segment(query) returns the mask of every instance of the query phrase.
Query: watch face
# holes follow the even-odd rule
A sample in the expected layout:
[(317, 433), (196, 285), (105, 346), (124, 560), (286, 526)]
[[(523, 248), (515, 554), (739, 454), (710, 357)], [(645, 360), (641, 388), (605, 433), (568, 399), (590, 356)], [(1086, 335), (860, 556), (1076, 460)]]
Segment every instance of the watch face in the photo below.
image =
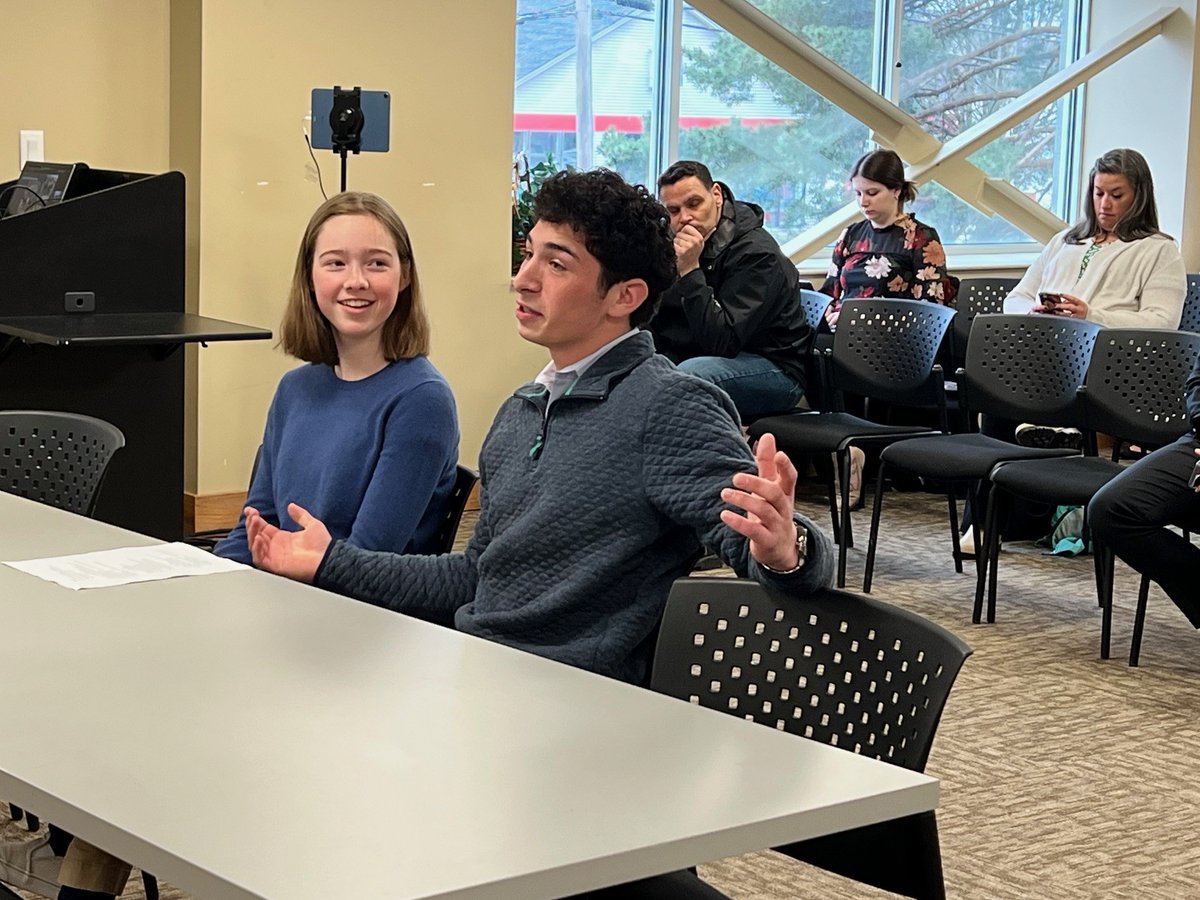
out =
[(807, 555), (807, 548), (808, 532), (804, 527), (797, 525), (797, 549), (800, 556), (803, 557)]

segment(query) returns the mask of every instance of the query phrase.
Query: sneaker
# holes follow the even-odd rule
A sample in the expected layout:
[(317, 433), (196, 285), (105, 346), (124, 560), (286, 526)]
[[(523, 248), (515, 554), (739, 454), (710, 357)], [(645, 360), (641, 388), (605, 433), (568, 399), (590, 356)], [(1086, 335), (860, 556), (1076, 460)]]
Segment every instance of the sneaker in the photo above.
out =
[(32, 840), (22, 841), (8, 841), (0, 843), (0, 881), (12, 886), (32, 891), (47, 897), (56, 897), (60, 888), (59, 873), (63, 859), (54, 855), (46, 837), (40, 837)]
[(1077, 428), (1042, 426), (1027, 423), (1017, 426), (1015, 433), (1015, 439), (1017, 444), (1024, 447), (1048, 449), (1073, 449), (1081, 452), (1083, 445), (1083, 435)]

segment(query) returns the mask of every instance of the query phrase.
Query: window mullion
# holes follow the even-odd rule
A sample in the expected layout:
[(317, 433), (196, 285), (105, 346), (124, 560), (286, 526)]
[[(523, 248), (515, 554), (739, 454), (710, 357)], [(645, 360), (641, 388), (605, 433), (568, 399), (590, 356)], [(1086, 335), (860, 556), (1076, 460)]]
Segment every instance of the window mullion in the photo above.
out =
[(882, 96), (899, 105), (901, 32), (903, 13), (903, 0), (876, 0), (875, 29), (872, 75), (872, 85)]
[(683, 0), (659, 0), (655, 13), (657, 55), (656, 56), (654, 95), (648, 142), (650, 146), (646, 184), (653, 185), (659, 173), (678, 158), (680, 89), (682, 66), (682, 32)]

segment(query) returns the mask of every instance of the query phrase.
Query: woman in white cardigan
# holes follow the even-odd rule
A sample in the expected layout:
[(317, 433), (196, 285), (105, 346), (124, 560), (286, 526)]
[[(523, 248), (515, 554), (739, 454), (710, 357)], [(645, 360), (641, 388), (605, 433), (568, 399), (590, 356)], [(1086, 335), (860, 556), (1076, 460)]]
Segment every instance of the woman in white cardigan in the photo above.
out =
[[(1132, 149), (1115, 149), (1100, 157), (1091, 170), (1083, 219), (1073, 227), (1054, 236), (1005, 301), (1004, 312), (1048, 314), (1086, 319), (1107, 327), (1179, 327), (1186, 290), (1186, 276), (1182, 258), (1172, 238), (1159, 230), (1151, 172), (1143, 155)], [(1057, 299), (1048, 305), (1039, 300), (1039, 294), (1052, 294)]]

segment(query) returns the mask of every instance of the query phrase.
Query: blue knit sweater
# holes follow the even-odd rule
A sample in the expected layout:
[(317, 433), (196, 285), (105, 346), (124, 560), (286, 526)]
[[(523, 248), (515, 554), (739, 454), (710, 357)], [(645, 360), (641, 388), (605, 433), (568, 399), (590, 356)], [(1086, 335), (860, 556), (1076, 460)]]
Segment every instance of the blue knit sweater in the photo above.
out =
[(520, 388), (499, 410), (481, 453), (481, 514), (466, 552), (427, 558), (366, 552), (342, 542), (332, 544), (317, 574), (316, 584), (387, 608), (437, 617), (452, 612), (458, 630), (634, 683), (644, 680), (657, 628), (672, 581), (688, 572), (703, 543), (715, 550), (739, 572), (798, 596), (829, 586), (832, 554), (828, 538), (808, 520), (797, 518), (810, 531), (808, 564), (794, 575), (776, 576), (759, 567), (749, 556), (748, 542), (719, 521), (721, 491), (738, 471), (752, 471), (755, 466), (731, 401), (719, 388), (676, 370), (666, 358), (654, 354), (650, 335), (642, 332), (607, 351), (546, 414), (547, 388), (533, 383)]
[[(282, 378), (269, 411), (261, 452), (247, 500), (269, 521), (289, 531), (297, 528), (285, 510), (288, 502), (296, 502), (323, 521), (333, 536), (367, 549), (414, 553), (437, 552), (433, 539), (455, 480), (459, 434), (453, 396), (445, 380), (424, 356), (395, 362), (366, 379), (343, 382), (328, 365), (310, 364), (290, 371)], [(250, 563), (243, 518), (229, 536), (216, 545), (216, 554)]]

